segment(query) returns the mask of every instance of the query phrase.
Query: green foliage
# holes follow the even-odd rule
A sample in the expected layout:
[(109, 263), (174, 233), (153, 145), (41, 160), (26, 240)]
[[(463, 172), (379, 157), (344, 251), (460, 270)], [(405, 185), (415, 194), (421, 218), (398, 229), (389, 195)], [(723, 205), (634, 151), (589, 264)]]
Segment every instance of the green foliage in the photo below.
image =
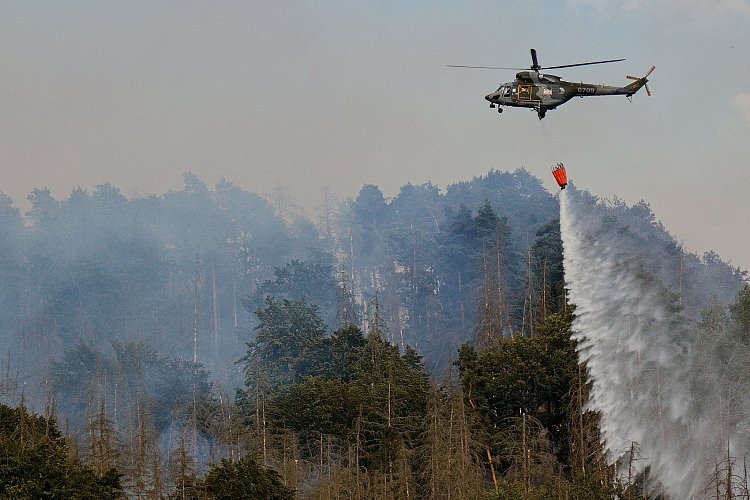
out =
[(292, 500), (295, 492), (283, 485), (278, 474), (274, 471), (261, 467), (250, 454), (237, 461), (222, 459), (220, 465), (212, 464), (203, 482), (205, 489), (210, 499), (223, 500), (245, 499), (252, 500), (258, 499), (275, 500)]
[(750, 343), (750, 285), (746, 285), (739, 293), (735, 301), (730, 307), (733, 332), (741, 340), (746, 344)]
[(350, 324), (342, 327), (332, 333), (330, 337), (323, 340), (317, 354), (322, 363), (321, 376), (328, 379), (338, 379), (346, 382), (356, 377), (355, 365), (367, 343), (359, 327)]
[(332, 256), (321, 252), (317, 252), (311, 256), (310, 260), (302, 261), (295, 259), (283, 266), (274, 268), (274, 280), (267, 280), (261, 283), (251, 298), (245, 302), (245, 306), (252, 311), (265, 306), (264, 301), (268, 296), (276, 299), (303, 300), (309, 304), (315, 304), (329, 323), (335, 321), (336, 311), (336, 298), (337, 286)]
[(548, 477), (543, 484), (529, 484), (522, 481), (512, 481), (502, 480), (499, 484), (499, 491), (487, 496), (487, 500), (608, 500), (615, 499), (642, 500), (646, 498), (637, 493), (626, 490), (620, 483), (604, 484), (592, 475), (590, 478), (570, 482), (561, 477)]
[(350, 350), (346, 352), (334, 343), (326, 342), (319, 355), (324, 358), (330, 357), (332, 345), (338, 348), (339, 357), (350, 360), (324, 375), (308, 377), (298, 383), (282, 387), (269, 400), (268, 414), (275, 428), (295, 430), (302, 443), (314, 442), (322, 434), (352, 441), (357, 439), (357, 431), (368, 450), (368, 457), (381, 466), (396, 455), (402, 447), (412, 445), (420, 431), (420, 421), (425, 415), (429, 385), (423, 369), (413, 364), (418, 360), (412, 353), (405, 359), (400, 356), (398, 349), (375, 335), (370, 336), (365, 345), (360, 344), (361, 332), (350, 326), (338, 332), (338, 339), (348, 337), (355, 340), (347, 344)]
[[(488, 495), (488, 500), (556, 500), (559, 498), (571, 498), (565, 495), (565, 490), (560, 491), (552, 485), (536, 486), (530, 486), (519, 481), (500, 481), (499, 486), (499, 490), (496, 494)], [(578, 496), (573, 498), (579, 499)]]
[(559, 221), (555, 219), (542, 226), (536, 233), (536, 239), (530, 249), (530, 281), (527, 285), (531, 302), (528, 306), (528, 310), (533, 313), (531, 323), (534, 329), (541, 324), (548, 314), (560, 312), (564, 306), (564, 285), (563, 252)]
[(318, 313), (318, 307), (313, 304), (308, 304), (303, 300), (276, 299), (266, 296), (265, 306), (255, 312), (259, 322), (254, 340), (247, 343), (248, 348), (247, 353), (240, 361), (244, 363), (247, 387), (255, 387), (258, 367), (273, 385), (282, 385), (299, 381), (306, 376), (314, 374), (321, 370), (321, 359), (316, 354), (325, 335), (325, 325)]
[(0, 404), (0, 498), (69, 498), (92, 499), (123, 498), (120, 482), (120, 473), (113, 469), (104, 472), (101, 476), (97, 476), (92, 469), (69, 457), (68, 445), (60, 435), (53, 420), (28, 413), (23, 405), (15, 409)]
[[(377, 186), (365, 185), (355, 200), (344, 203), (339, 219), (329, 218), (330, 255), (304, 253), (307, 245), (320, 245), (314, 225), (304, 219), (287, 224), (264, 199), (221, 180), (213, 190), (194, 175), (186, 173), (184, 190), (157, 197), (127, 199), (113, 185), (99, 185), (92, 193), (76, 188), (67, 200), (55, 200), (47, 189), (32, 191), (28, 226), (10, 200), (0, 193), (0, 335), (9, 352), (22, 352), (18, 364), (41, 358), (35, 351), (64, 353), (51, 367), (51, 380), (63, 413), (75, 427), (99, 433), (100, 482), (107, 479), (109, 427), (132, 430), (136, 420), (138, 438), (169, 428), (193, 431), (216, 457), (225, 452), (218, 443), (240, 443), (242, 431), (230, 420), (228, 436), (219, 436), (219, 413), (204, 365), (179, 358), (195, 355), (214, 370), (228, 370), (226, 360), (238, 357), (234, 332), (250, 330), (235, 309), (241, 296), (259, 321), (242, 363), (247, 383), (238, 400), (249, 414), (265, 463), (278, 468), (287, 483), (312, 488), (325, 483), (344, 497), (424, 495), (428, 483), (439, 492), (446, 483), (472, 478), (473, 493), (490, 485), (490, 463), (496, 467), (504, 494), (527, 498), (558, 494), (576, 499), (614, 496), (608, 471), (591, 475), (588, 457), (597, 453), (598, 419), (587, 413), (574, 431), (570, 423), (586, 402), (585, 369), (578, 367), (569, 337), (570, 311), (564, 310), (561, 243), (555, 198), (528, 171), (510, 173), (495, 171), (441, 190), (430, 183), (405, 186), (388, 201)], [(736, 384), (723, 398), (731, 425), (745, 387), (746, 346), (750, 341), (750, 288), (742, 290), (731, 307), (720, 306), (736, 294), (743, 274), (710, 252), (701, 257), (685, 254), (644, 202), (630, 208), (616, 200), (606, 206), (608, 226), (625, 241), (645, 248), (643, 269), (680, 291), (680, 297), (660, 297), (691, 312), (698, 311), (706, 288), (718, 298), (703, 316), (702, 332), (721, 339), (707, 344), (726, 365), (716, 374), (707, 373), (703, 389), (710, 391), (717, 375)], [(446, 367), (451, 352), (477, 332), (477, 322), (484, 319), (494, 338), (520, 331), (521, 337), (504, 338), (484, 350), (465, 345), (460, 352), (462, 394), (432, 398), (421, 355), (432, 369)], [(193, 447), (174, 452), (166, 470), (180, 460), (181, 493), (203, 494)], [(371, 304), (377, 293), (377, 332), (367, 337), (352, 324), (327, 335), (325, 324), (360, 323), (356, 303)], [(241, 466), (234, 462), (211, 468), (242, 477)], [(128, 336), (148, 339), (148, 343), (109, 341)], [(388, 331), (402, 340), (400, 348), (384, 340)], [(215, 486), (234, 484), (217, 472)], [(581, 467), (568, 459), (581, 448)], [(427, 476), (453, 467), (440, 481)], [(117, 413), (110, 411), (116, 386)], [(549, 482), (537, 479), (549, 471)]]
[[(507, 322), (510, 310), (505, 297), (511, 289), (515, 294), (520, 287), (517, 277), (515, 258), (511, 249), (511, 230), (506, 217), (499, 217), (489, 201), (485, 200), (474, 218), (469, 209), (462, 204), (456, 213), (451, 209), (445, 209), (446, 230), (437, 237), (439, 243), (436, 270), (441, 287), (438, 297), (443, 308), (454, 312), (445, 318), (447, 332), (479, 332), (481, 337), (491, 337), (490, 332), (500, 335), (511, 326)], [(431, 350), (434, 339), (428, 339), (427, 348)], [(454, 347), (458, 348), (458, 342), (454, 342)]]
[(364, 186), (356, 199), (347, 206), (340, 218), (339, 252), (345, 256), (343, 263), (367, 302), (379, 295), (384, 320), (388, 330), (401, 332), (412, 344), (418, 345), (428, 365), (440, 371), (453, 351), (475, 333), (477, 301), (483, 278), (482, 255), (492, 255), (502, 268), (494, 277), (506, 290), (504, 323), (522, 315), (512, 309), (519, 307), (515, 297), (523, 294), (526, 277), (521, 257), (526, 255), (529, 243), (525, 235), (534, 234), (541, 224), (555, 216), (557, 211), (556, 201), (532, 175), (522, 169), (512, 173), (491, 171), (487, 175), (449, 186), (444, 194), (432, 183), (404, 186), (392, 200), (386, 200), (376, 186)]
[(359, 406), (367, 399), (360, 386), (338, 380), (329, 380), (316, 377), (308, 377), (305, 381), (284, 388), (271, 399), (268, 414), (278, 427), (286, 427), (299, 432), (302, 440), (309, 439), (313, 440), (320, 434), (347, 436), (351, 430), (351, 425), (357, 418)]
[[(357, 327), (348, 324), (325, 338), (322, 322), (317, 315), (317, 309), (301, 301), (278, 301), (268, 298), (265, 309), (256, 311), (260, 321), (255, 342), (248, 343), (248, 354), (241, 360), (247, 376), (247, 390), (238, 392), (238, 401), (248, 417), (255, 414), (254, 425), (263, 425), (258, 417), (260, 411), (268, 421), (268, 430), (277, 442), (283, 442), (284, 454), (297, 453), (304, 460), (323, 461), (322, 446), (324, 435), (332, 450), (327, 453), (327, 461), (348, 452), (348, 467), (359, 465), (375, 473), (391, 474), (386, 482), (395, 480), (390, 469), (394, 463), (400, 464), (400, 477), (408, 477), (411, 469), (409, 450), (414, 449), (422, 434), (429, 390), (428, 377), (421, 365), (421, 357), (411, 348), (402, 357), (398, 349), (373, 332), (366, 339)], [(294, 446), (288, 443), (299, 443), (299, 452)], [(353, 445), (356, 451), (346, 450)]]
[(571, 310), (550, 316), (534, 337), (517, 336), (504, 338), (495, 346), (478, 353), (469, 345), (461, 346), (458, 364), (466, 395), (476, 407), (484, 428), (492, 440), (497, 438), (506, 420), (525, 414), (537, 419), (551, 434), (555, 450), (565, 450), (568, 445), (566, 424), (569, 392), (577, 372), (577, 359), (574, 344), (570, 339)]
[(615, 469), (607, 464), (601, 444), (598, 415), (584, 410), (590, 387), (586, 380), (586, 368), (578, 365), (574, 342), (570, 338), (573, 310), (568, 306), (559, 313), (550, 315), (535, 331), (534, 337), (506, 337), (495, 346), (479, 352), (469, 345), (462, 346), (458, 363), (465, 395), (473, 410), (477, 435), (487, 444), (490, 457), (485, 463), (488, 473), (497, 474), (499, 491), (488, 497), (495, 499), (599, 499), (622, 498), (625, 486), (616, 480)]

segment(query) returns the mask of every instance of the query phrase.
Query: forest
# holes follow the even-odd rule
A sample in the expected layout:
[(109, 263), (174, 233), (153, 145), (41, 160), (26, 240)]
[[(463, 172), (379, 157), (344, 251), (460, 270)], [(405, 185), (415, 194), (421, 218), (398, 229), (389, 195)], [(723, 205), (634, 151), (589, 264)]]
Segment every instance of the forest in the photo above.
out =
[[(558, 199), (526, 170), (496, 171), (445, 187), (406, 184), (390, 199), (376, 185), (364, 185), (355, 197), (339, 200), (329, 197), (312, 219), (297, 212), (283, 193), (270, 200), (222, 180), (213, 188), (186, 172), (183, 190), (129, 199), (111, 184), (75, 190), (65, 199), (55, 199), (47, 189), (33, 189), (26, 214), (0, 192), (0, 498), (510, 499), (655, 498), (635, 440), (617, 461), (601, 442), (600, 416), (587, 405), (593, 382), (571, 336), (577, 307), (566, 299)], [(582, 191), (578, 196), (622, 243), (632, 246), (638, 283), (661, 291), (657, 298), (680, 315), (697, 338), (713, 338), (705, 349), (716, 349), (728, 363), (750, 358), (750, 292), (744, 271), (725, 262), (712, 250), (700, 256), (686, 251), (643, 201), (631, 206)], [(728, 452), (705, 482), (705, 498), (734, 498), (749, 486), (744, 461)], [(747, 371), (730, 375), (737, 393), (748, 390)]]

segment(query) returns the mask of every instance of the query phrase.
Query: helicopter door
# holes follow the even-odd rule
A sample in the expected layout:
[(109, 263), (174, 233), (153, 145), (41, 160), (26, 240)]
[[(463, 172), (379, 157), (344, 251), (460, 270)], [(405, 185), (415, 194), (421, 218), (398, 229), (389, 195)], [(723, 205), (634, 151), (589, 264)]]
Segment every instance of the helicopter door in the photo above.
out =
[(532, 91), (533, 85), (518, 85), (518, 101), (532, 101)]

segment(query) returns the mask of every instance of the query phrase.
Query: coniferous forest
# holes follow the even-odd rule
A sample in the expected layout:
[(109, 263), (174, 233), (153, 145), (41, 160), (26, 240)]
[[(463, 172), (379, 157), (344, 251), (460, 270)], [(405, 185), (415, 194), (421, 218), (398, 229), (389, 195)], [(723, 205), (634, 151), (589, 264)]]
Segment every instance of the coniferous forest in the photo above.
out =
[[(586, 406), (591, 383), (570, 334), (576, 305), (566, 303), (558, 199), (523, 168), (512, 173), (496, 171), (440, 189), (432, 184), (404, 185), (396, 196), (387, 199), (376, 185), (365, 185), (353, 199), (327, 199), (315, 215), (302, 216), (282, 193), (270, 200), (221, 180), (214, 188), (187, 172), (183, 189), (158, 196), (127, 198), (109, 183), (56, 200), (46, 188), (29, 194), (30, 209), (25, 214), (4, 194), (0, 199), (0, 498), (556, 499), (649, 498), (647, 473), (636, 467), (636, 442), (627, 459), (611, 464), (600, 441), (599, 416)], [(719, 336), (726, 351), (750, 360), (750, 292), (743, 272), (712, 253), (687, 253), (643, 201), (632, 206), (583, 193), (584, 200), (642, 255), (641, 280), (662, 283), (678, 295), (668, 299), (707, 336)], [(707, 498), (728, 498), (747, 477), (730, 457), (719, 464)], [(737, 376), (737, 391), (747, 390), (748, 377)]]

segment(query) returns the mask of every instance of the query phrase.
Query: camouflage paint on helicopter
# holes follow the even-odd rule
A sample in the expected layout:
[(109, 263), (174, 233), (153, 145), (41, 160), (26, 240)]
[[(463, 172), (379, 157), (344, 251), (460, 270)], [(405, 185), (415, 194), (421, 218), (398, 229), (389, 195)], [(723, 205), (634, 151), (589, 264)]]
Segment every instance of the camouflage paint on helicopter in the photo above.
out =
[(655, 68), (652, 66), (646, 76), (637, 79), (629, 85), (622, 87), (570, 82), (562, 80), (558, 76), (530, 71), (525, 71), (517, 73), (515, 81), (503, 84), (494, 92), (484, 97), (490, 102), (492, 107), (498, 106), (498, 111), (502, 112), (502, 106), (519, 107), (526, 107), (536, 110), (540, 119), (544, 118), (546, 111), (553, 109), (565, 103), (574, 97), (582, 97), (602, 95), (623, 95), (630, 97), (643, 87), (646, 86), (648, 74)]
[[(535, 49), (531, 49), (532, 65), (528, 70), (518, 72), (514, 81), (502, 84), (496, 91), (485, 96), (486, 100), (490, 102), (490, 107), (497, 107), (499, 112), (503, 111), (503, 106), (531, 108), (536, 111), (540, 119), (544, 118), (547, 111), (555, 108), (565, 103), (574, 97), (580, 97), (608, 95), (624, 95), (629, 98), (644, 86), (649, 96), (651, 95), (647, 78), (656, 67), (652, 66), (642, 78), (630, 76), (626, 78), (636, 81), (623, 87), (564, 81), (557, 75), (539, 73), (543, 69), (538, 63)], [(547, 69), (563, 68), (622, 61), (623, 59), (599, 61), (548, 67)], [(448, 65), (452, 67), (494, 69), (521, 69), (519, 68), (503, 68), (480, 66), (464, 66)]]

